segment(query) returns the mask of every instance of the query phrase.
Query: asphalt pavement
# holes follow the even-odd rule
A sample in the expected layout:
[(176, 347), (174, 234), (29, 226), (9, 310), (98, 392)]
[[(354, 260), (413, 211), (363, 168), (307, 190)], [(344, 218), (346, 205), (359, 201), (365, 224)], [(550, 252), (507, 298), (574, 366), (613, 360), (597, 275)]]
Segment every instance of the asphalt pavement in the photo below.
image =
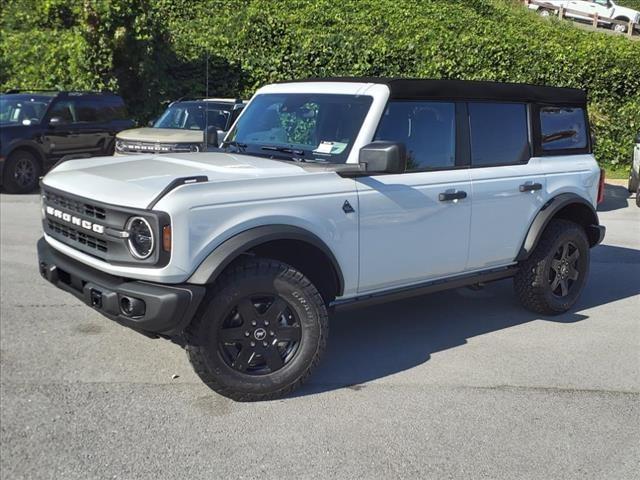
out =
[(621, 187), (608, 187), (608, 200), (601, 207), (601, 222), (609, 228), (605, 243), (592, 251), (591, 276), (577, 307), (563, 316), (543, 318), (522, 309), (514, 297), (510, 280), (494, 283), (479, 291), (461, 289), (374, 307), (337, 313), (332, 319), (328, 353), (308, 384), (292, 397), (270, 402), (242, 404), (220, 397), (202, 384), (192, 371), (181, 348), (165, 340), (151, 340), (107, 320), (39, 278), (34, 244), (40, 235), (38, 195), (0, 196), (0, 297), (0, 478), (5, 479), (304, 479), (308, 478), (373, 479), (405, 478), (436, 479), (637, 479), (640, 471), (640, 210)]

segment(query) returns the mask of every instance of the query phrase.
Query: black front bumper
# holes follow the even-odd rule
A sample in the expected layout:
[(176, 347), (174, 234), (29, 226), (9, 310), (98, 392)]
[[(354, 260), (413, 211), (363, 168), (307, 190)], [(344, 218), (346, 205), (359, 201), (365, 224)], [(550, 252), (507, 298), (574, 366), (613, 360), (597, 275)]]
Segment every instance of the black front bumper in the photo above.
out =
[[(150, 336), (176, 336), (182, 333), (193, 317), (205, 294), (205, 287), (193, 285), (167, 285), (126, 279), (106, 274), (83, 264), (53, 249), (42, 237), (37, 244), (40, 274), (47, 280), (59, 288), (72, 294), (108, 318)], [(136, 316), (126, 315), (122, 308), (123, 299), (132, 299), (144, 302), (144, 308)]]

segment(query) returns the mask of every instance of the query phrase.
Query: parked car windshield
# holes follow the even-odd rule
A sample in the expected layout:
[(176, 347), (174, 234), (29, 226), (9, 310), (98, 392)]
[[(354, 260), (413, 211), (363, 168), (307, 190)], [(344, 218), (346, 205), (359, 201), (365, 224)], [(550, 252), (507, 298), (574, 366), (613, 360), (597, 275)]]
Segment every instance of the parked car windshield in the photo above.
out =
[(0, 124), (28, 125), (40, 123), (44, 116), (51, 101), (52, 97), (41, 95), (36, 96), (22, 95), (14, 95), (10, 94), (0, 96)]
[[(153, 125), (154, 128), (186, 129), (187, 130), (203, 130), (209, 127), (214, 127), (219, 130), (226, 130), (231, 113), (231, 108), (225, 105), (206, 102), (178, 102), (171, 105)], [(205, 119), (205, 110), (208, 116)]]
[(372, 103), (372, 97), (366, 96), (331, 94), (287, 94), (262, 94), (255, 97), (238, 120), (228, 136), (224, 145), (235, 145), (239, 149), (248, 153), (258, 153), (273, 152), (272, 156), (297, 157), (301, 159), (344, 164)]

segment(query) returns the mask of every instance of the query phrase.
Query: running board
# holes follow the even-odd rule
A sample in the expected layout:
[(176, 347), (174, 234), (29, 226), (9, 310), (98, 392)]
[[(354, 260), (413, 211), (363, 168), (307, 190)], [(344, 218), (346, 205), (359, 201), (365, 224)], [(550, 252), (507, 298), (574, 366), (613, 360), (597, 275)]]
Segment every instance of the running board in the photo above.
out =
[(338, 300), (331, 303), (329, 307), (335, 309), (351, 307), (358, 307), (399, 300), (412, 297), (424, 295), (441, 291), (463, 287), (481, 283), (487, 283), (512, 277), (516, 274), (518, 268), (515, 264), (514, 266), (506, 267), (452, 277), (445, 279), (436, 280), (407, 287), (403, 287), (395, 289), (358, 296), (343, 300)]

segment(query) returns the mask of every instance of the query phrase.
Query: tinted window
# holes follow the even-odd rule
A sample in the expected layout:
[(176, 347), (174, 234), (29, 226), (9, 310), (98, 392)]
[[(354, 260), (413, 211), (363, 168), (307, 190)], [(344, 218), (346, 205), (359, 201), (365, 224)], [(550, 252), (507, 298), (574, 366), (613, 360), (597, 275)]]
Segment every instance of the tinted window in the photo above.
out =
[(472, 159), (472, 164), (476, 166), (501, 165), (522, 163), (527, 161), (530, 156), (528, 136), (527, 110), (525, 104), (470, 103), (469, 107)]
[(104, 122), (119, 120), (125, 120), (127, 117), (127, 113), (123, 102), (121, 98), (116, 96), (105, 96), (97, 99), (96, 105), (97, 111), (98, 121), (106, 121)]
[(582, 149), (587, 147), (587, 136), (585, 116), (584, 110), (580, 108), (560, 107), (543, 107), (540, 111), (540, 116), (542, 135), (542, 146), (543, 150), (548, 151), (570, 149)]
[(455, 104), (438, 102), (393, 102), (387, 107), (376, 134), (375, 140), (383, 140), (404, 143), (407, 149), (408, 159), (407, 170), (413, 170), (436, 168), (451, 167), (455, 165), (455, 155), (456, 135)]
[(50, 118), (58, 117), (63, 123), (72, 123), (76, 121), (75, 112), (75, 106), (72, 101), (66, 100), (61, 100), (56, 102), (53, 106), (49, 115)]
[(91, 122), (98, 122), (98, 103), (96, 99), (86, 98), (79, 98), (72, 101), (75, 111), (76, 121), (84, 123)]

